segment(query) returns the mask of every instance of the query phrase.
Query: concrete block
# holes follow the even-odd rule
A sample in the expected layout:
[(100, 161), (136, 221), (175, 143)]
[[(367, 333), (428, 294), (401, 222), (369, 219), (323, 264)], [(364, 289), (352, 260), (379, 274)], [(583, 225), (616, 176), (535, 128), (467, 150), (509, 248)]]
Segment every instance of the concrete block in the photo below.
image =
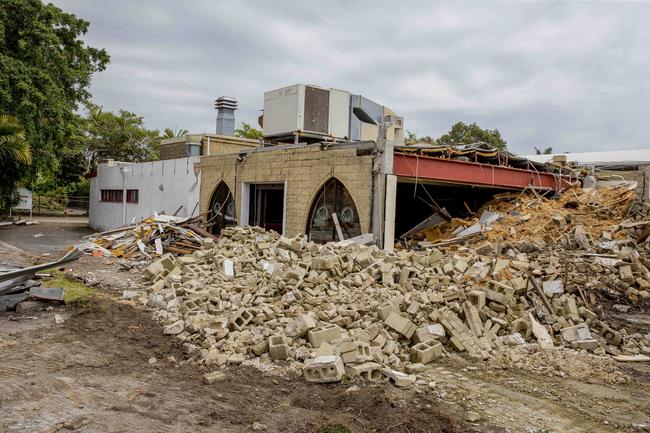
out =
[(416, 329), (411, 338), (414, 343), (418, 343), (434, 339), (444, 338), (445, 334), (444, 327), (440, 324), (433, 324), (431, 325), (424, 326)]
[(415, 302), (412, 302), (406, 310), (406, 312), (412, 315), (416, 315), (420, 308), (420, 307), (419, 303)]
[(476, 252), (481, 255), (489, 255), (493, 254), (494, 250), (494, 246), (489, 242), (488, 241), (484, 241), (480, 243), (475, 247)]
[(411, 347), (410, 356), (412, 362), (426, 364), (432, 362), (432, 361), (441, 357), (443, 352), (443, 347), (441, 343), (434, 340), (430, 340), (423, 342), (419, 343)]
[(330, 270), (337, 266), (339, 261), (337, 257), (333, 255), (328, 256), (312, 257), (312, 268), (318, 270)]
[(381, 380), (384, 376), (382, 372), (382, 368), (380, 364), (373, 362), (364, 362), (364, 363), (353, 365), (346, 365), (345, 368), (346, 374), (351, 377), (359, 377), (365, 380), (370, 381), (376, 381)]
[(268, 338), (268, 347), (271, 360), (283, 360), (288, 358), (289, 352), (289, 347), (285, 337), (281, 335), (275, 335)]
[(218, 371), (212, 371), (214, 372), (205, 373), (203, 376), (203, 383), (208, 385), (225, 380), (226, 378), (226, 374), (222, 372)]
[(631, 266), (629, 265), (624, 265), (619, 267), (619, 275), (621, 280), (627, 283), (633, 283), (634, 281), (634, 277)]
[(341, 343), (340, 347), (341, 357), (346, 364), (353, 363), (359, 363), (372, 360), (372, 356), (370, 351), (370, 347), (369, 343), (358, 341), (346, 341)]
[(317, 350), (316, 349), (315, 357), (327, 356), (338, 355), (339, 351), (337, 347), (333, 346), (326, 342), (323, 342)]
[(468, 293), (468, 297), (471, 303), (475, 305), (478, 310), (482, 309), (486, 304), (486, 294), (484, 291), (480, 290), (473, 290)]
[(147, 279), (152, 280), (157, 277), (163, 276), (166, 271), (161, 260), (156, 260), (146, 267), (143, 271), (144, 275)]
[(391, 312), (384, 321), (386, 325), (402, 335), (407, 338), (411, 338), (416, 329), (415, 325), (409, 320), (394, 312)]
[(378, 309), (379, 316), (384, 322), (391, 312), (399, 313), (400, 312), (399, 307), (397, 304), (391, 302), (387, 302), (379, 306)]
[(569, 316), (572, 320), (577, 321), (581, 318), (580, 317), (576, 302), (575, 297), (569, 296), (564, 300), (563, 306), (565, 314)]
[(344, 365), (342, 359), (338, 356), (321, 356), (306, 361), (304, 365), (303, 372), (305, 379), (309, 382), (321, 383), (336, 382), (340, 381), (345, 373)]
[(368, 332), (362, 329), (352, 329), (354, 330), (350, 331), (350, 335), (354, 341), (355, 340), (356, 340), (368, 343), (371, 341), (370, 336)]
[(265, 353), (269, 351), (269, 347), (268, 340), (266, 339), (259, 342), (252, 346), (251, 347), (251, 351), (258, 357)]
[(444, 255), (438, 249), (432, 248), (429, 254), (429, 266), (433, 266), (437, 264), (443, 259)]
[(314, 328), (309, 330), (307, 334), (308, 339), (310, 343), (314, 348), (318, 348), (324, 342), (332, 343), (334, 341), (341, 339), (341, 328), (335, 325), (329, 324), (320, 327)]
[(385, 368), (381, 370), (383, 374), (394, 382), (395, 386), (403, 387), (415, 384), (416, 380), (416, 376), (412, 374), (408, 374), (388, 368)]
[(230, 318), (229, 327), (233, 330), (241, 331), (247, 324), (251, 322), (255, 315), (251, 311), (244, 309), (240, 309), (235, 312)]
[(235, 353), (235, 354), (230, 355), (227, 360), (227, 364), (230, 365), (240, 365), (246, 358), (244, 354), (239, 353)]
[(586, 323), (580, 323), (580, 324), (573, 326), (561, 329), (561, 334), (564, 341), (571, 343), (571, 342), (583, 340), (591, 340), (592, 338), (589, 327)]
[(165, 327), (163, 331), (165, 335), (177, 335), (183, 332), (185, 325), (183, 320), (179, 320)]
[(598, 318), (597, 314), (593, 312), (585, 307), (580, 307), (579, 306), (578, 311), (581, 317), (585, 320), (593, 320)]
[(576, 340), (571, 342), (570, 344), (572, 348), (580, 350), (587, 350), (592, 351), (597, 349), (601, 346), (600, 345), (598, 341), (594, 339), (587, 339), (583, 340)]
[(483, 334), (483, 325), (479, 315), (476, 307), (468, 301), (463, 302), (463, 308), (465, 315), (466, 320), (469, 327), (476, 337), (481, 337)]

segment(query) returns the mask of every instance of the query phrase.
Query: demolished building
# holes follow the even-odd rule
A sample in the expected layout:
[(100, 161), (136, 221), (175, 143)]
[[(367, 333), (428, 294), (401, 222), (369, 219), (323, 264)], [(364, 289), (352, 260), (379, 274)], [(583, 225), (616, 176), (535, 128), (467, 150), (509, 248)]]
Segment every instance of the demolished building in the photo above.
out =
[[(198, 159), (194, 166), (198, 180), (195, 187), (198, 192), (197, 206), (186, 205), (186, 216), (200, 215), (208, 229), (217, 234), (227, 226), (258, 226), (288, 236), (306, 234), (309, 240), (321, 243), (371, 234), (376, 244), (388, 250), (392, 249), (395, 242), (432, 215), (441, 214), (450, 217), (468, 217), (495, 194), (506, 191), (532, 189), (542, 192), (563, 190), (572, 183), (571, 173), (545, 166), (503, 151), (488, 148), (481, 144), (451, 148), (427, 145), (404, 146), (404, 121), (391, 110), (362, 96), (339, 90), (301, 84), (266, 92), (263, 118), (264, 139), (252, 140), (234, 137), (234, 115), (237, 105), (233, 98), (219, 98), (216, 102), (218, 113), (216, 134), (190, 134), (163, 142), (160, 149), (161, 158), (176, 158), (183, 155)], [(114, 225), (151, 215), (164, 209), (148, 209), (146, 215), (135, 215)], [(101, 193), (95, 192), (91, 208)]]

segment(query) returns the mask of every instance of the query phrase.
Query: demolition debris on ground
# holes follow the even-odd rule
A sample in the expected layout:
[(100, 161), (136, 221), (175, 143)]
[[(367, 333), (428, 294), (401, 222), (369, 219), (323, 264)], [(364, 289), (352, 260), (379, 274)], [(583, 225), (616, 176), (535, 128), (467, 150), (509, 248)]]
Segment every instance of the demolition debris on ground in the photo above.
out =
[(177, 254), (189, 254), (201, 248), (205, 237), (212, 237), (209, 233), (197, 225), (199, 218), (181, 217), (156, 214), (135, 224), (84, 237), (84, 241), (74, 246), (79, 250), (99, 256), (149, 259), (157, 255), (161, 256), (165, 251)]
[[(145, 281), (124, 292), (125, 296), (157, 309), (156, 317), (165, 323), (165, 333), (180, 339), (189, 360), (212, 368), (247, 362), (264, 368), (275, 361), (287, 361), (289, 368), (301, 369), (306, 380), (314, 382), (340, 381), (344, 375), (373, 381), (389, 379), (399, 386), (414, 384), (418, 374), (453, 352), (465, 354), (472, 360), (486, 360), (514, 346), (532, 351), (560, 349), (582, 351), (626, 361), (650, 361), (650, 336), (632, 332), (610, 320), (603, 299), (630, 304), (647, 302), (650, 297), (650, 260), (646, 259), (647, 244), (637, 245), (636, 240), (645, 227), (641, 211), (629, 216), (635, 194), (627, 187), (596, 191), (570, 190), (554, 201), (531, 193), (508, 198), (502, 221), (517, 217), (523, 222), (515, 225), (494, 223), (483, 229), (487, 239), (435, 248), (389, 252), (351, 242), (315, 244), (302, 235), (291, 239), (256, 227), (230, 227), (223, 230), (220, 240), (205, 238), (201, 248), (184, 257), (165, 254), (144, 268)], [(542, 219), (558, 230), (540, 229), (538, 237), (526, 232), (526, 222)], [(607, 226), (584, 219), (600, 218), (598, 211), (608, 215)], [(559, 205), (564, 223), (553, 217)], [(577, 202), (566, 207), (567, 196)]]

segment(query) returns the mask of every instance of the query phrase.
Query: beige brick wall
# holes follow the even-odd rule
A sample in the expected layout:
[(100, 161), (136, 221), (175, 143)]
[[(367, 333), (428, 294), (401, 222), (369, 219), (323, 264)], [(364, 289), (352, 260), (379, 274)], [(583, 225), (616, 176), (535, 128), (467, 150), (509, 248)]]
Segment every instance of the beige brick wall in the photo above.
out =
[(183, 158), (187, 157), (187, 143), (201, 143), (202, 147), (202, 155), (229, 154), (247, 151), (260, 145), (258, 140), (248, 139), (239, 137), (213, 134), (187, 134), (181, 137), (169, 139), (163, 139), (159, 147), (160, 160)]
[(206, 156), (201, 159), (201, 212), (207, 212), (211, 195), (220, 181), (225, 181), (235, 196), (238, 221), (241, 213), (241, 195), (242, 183), (286, 183), (286, 215), (285, 228), (287, 236), (293, 236), (305, 232), (311, 203), (324, 183), (332, 177), (336, 177), (349, 191), (354, 201), (359, 215), (362, 233), (369, 233), (371, 228), (372, 168), (373, 163), (371, 155), (357, 156), (356, 148), (352, 147), (331, 148), (324, 151), (317, 145), (303, 147), (250, 153), (243, 161), (237, 162), (237, 154)]
[(205, 134), (201, 139), (203, 155), (227, 154), (234, 153), (238, 153), (242, 151), (247, 151), (260, 145), (258, 140), (249, 139), (238, 137), (213, 134)]
[(164, 143), (160, 145), (159, 150), (160, 160), (169, 160), (174, 159), (183, 158), (187, 157), (186, 144), (185, 140), (172, 143)]

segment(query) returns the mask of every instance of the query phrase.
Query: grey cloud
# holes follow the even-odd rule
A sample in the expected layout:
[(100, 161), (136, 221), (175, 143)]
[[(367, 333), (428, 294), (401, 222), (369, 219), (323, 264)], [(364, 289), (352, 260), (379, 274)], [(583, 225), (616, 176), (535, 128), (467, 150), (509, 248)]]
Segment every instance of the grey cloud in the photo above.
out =
[(346, 89), (383, 103), (405, 116), (406, 127), (420, 135), (440, 136), (458, 119), (501, 130), (513, 152), (530, 153), (534, 146), (551, 146), (560, 151), (647, 147), (647, 117), (650, 112), (650, 82), (647, 78), (650, 3), (604, 2), (432, 2), (428, 1), (394, 2), (219, 1), (117, 0), (110, 2), (82, 0), (55, 0), (57, 5), (90, 21), (91, 27), (86, 39), (90, 45), (107, 48), (113, 59), (107, 70), (95, 77), (92, 89), (95, 101), (108, 109), (127, 109), (143, 115), (149, 128), (181, 127), (199, 132), (213, 130), (215, 113), (211, 104), (218, 95), (236, 96), (240, 102), (237, 120), (254, 123), (263, 102), (263, 92), (299, 81)]

